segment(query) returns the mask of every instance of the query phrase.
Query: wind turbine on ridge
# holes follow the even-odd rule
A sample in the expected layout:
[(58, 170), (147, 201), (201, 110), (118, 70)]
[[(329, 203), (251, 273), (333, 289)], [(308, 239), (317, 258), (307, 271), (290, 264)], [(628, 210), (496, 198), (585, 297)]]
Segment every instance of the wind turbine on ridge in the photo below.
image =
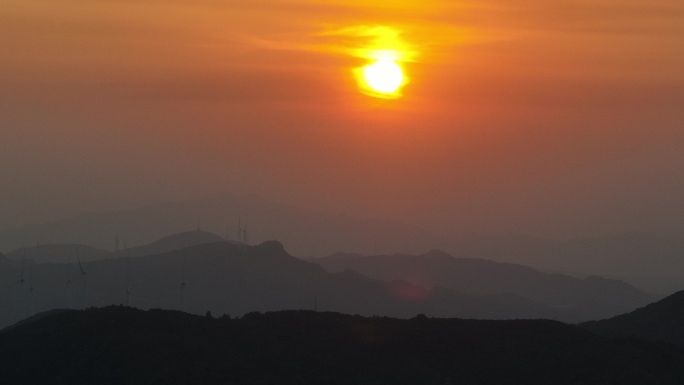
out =
[(124, 248), (126, 251), (126, 305), (129, 307), (133, 306), (132, 305), (132, 295), (130, 275), (130, 252), (126, 245), (125, 241), (124, 243)]
[(23, 314), (25, 307), (26, 296), (25, 285), (26, 281), (25, 274), (25, 270), (26, 252), (27, 248), (24, 246), (22, 249), (22, 256), (20, 268), (20, 274), (19, 279), (13, 282), (7, 289), (13, 292), (15, 287), (19, 286), (18, 297), (18, 305), (11, 306), (18, 312), (17, 320), (23, 318), (24, 314)]
[(30, 297), (31, 315), (34, 315), (36, 312), (35, 296), (34, 292), (33, 279), (33, 269), (34, 271), (33, 265), (34, 267), (33, 261), (30, 266), (30, 276), (29, 285)]
[[(30, 296), (29, 301), (30, 299), (30, 315), (34, 315), (36, 313), (35, 292), (34, 284), (33, 280), (34, 270), (34, 261), (32, 260), (30, 264), (29, 292)], [(39, 260), (40, 244), (38, 238), (36, 241), (36, 260)]]
[(67, 308), (70, 309), (72, 308), (71, 284), (70, 273), (71, 267), (71, 263), (67, 263), (66, 266), (66, 288), (67, 304)]
[(85, 309), (87, 307), (86, 274), (82, 266), (77, 247), (76, 252), (76, 256), (79, 268), (80, 273), (79, 280), (79, 290), (81, 294), (82, 309)]
[(180, 285), (181, 297), (181, 309), (183, 312), (187, 312), (187, 283), (185, 278), (186, 262), (186, 258), (187, 257), (183, 256), (181, 274), (181, 281)]
[(26, 247), (22, 247), (22, 255), (20, 272), (20, 276), (19, 280), (15, 281), (10, 287), (12, 287), (18, 284), (19, 285), (23, 288), (24, 284), (26, 281), (24, 277), (24, 270), (26, 255)]
[(238, 243), (242, 246), (246, 246), (248, 242), (248, 234), (247, 230), (248, 224), (246, 220), (243, 225), (240, 215), (238, 218), (237, 239)]

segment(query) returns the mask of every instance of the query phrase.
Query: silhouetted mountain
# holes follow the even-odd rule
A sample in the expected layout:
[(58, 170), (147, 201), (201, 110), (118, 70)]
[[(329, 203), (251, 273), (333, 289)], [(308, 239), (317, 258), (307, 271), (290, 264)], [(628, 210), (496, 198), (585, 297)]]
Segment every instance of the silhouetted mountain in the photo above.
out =
[[(135, 258), (122, 258), (83, 263), (84, 276), (75, 264), (31, 264), (32, 284), (15, 284), (20, 278), (21, 261), (6, 261), (0, 268), (0, 282), (11, 289), (0, 293), (0, 308), (11, 308), (0, 314), (0, 326), (30, 316), (33, 312), (57, 308), (126, 304), (130, 287), (132, 305), (146, 309), (159, 307), (185, 310), (201, 315), (208, 310), (214, 313), (242, 314), (253, 311), (320, 308), (354, 314), (410, 317), (422, 313), (434, 316), (494, 319), (527, 318), (548, 318), (569, 321), (578, 321), (572, 315), (545, 305), (513, 296), (476, 296), (459, 293), (453, 289), (435, 288), (428, 289), (400, 282), (383, 282), (352, 273), (331, 274), (319, 266), (290, 256), (279, 242), (272, 241), (249, 247), (225, 242), (203, 244), (167, 253)], [(24, 267), (24, 277), (28, 277), (28, 268)]]
[(69, 311), (48, 315), (0, 333), (0, 372), (4, 381), (13, 384), (150, 384), (313, 384), (405, 384), (409, 385), (488, 384), (584, 384), (663, 385), (684, 383), (684, 353), (678, 348), (641, 341), (602, 338), (575, 327), (551, 321), (483, 321), (418, 317), (408, 320), (374, 318), (308, 311), (291, 311), (261, 314), (252, 312), (241, 318), (198, 316), (162, 310), (142, 311), (122, 306), (82, 311)]
[(340, 253), (324, 258), (309, 260), (322, 266), (330, 272), (339, 272), (349, 269), (370, 277), (386, 281), (403, 280), (426, 287), (438, 286), (451, 288), (459, 292), (473, 295), (514, 294), (538, 302), (561, 308), (581, 319), (599, 319), (624, 313), (645, 305), (653, 301), (653, 297), (623, 282), (594, 276), (582, 279), (560, 274), (547, 274), (525, 266), (470, 258), (456, 258), (438, 250), (417, 256), (400, 254), (379, 256), (366, 256)]
[(23, 325), (30, 324), (49, 316), (73, 310), (69, 309), (57, 308), (39, 313), (33, 315), (25, 319), (23, 319), (12, 325), (6, 327), (0, 330), (0, 332), (5, 332), (13, 330), (22, 326)]
[(83, 262), (100, 260), (112, 258), (113, 254), (108, 251), (95, 248), (90, 246), (77, 244), (47, 244), (29, 247), (23, 247), (9, 253), (7, 256), (14, 260), (21, 260), (23, 259), (30, 260), (36, 263), (77, 263), (77, 252), (79, 259)]
[(135, 256), (142, 256), (166, 253), (177, 250), (197, 245), (225, 241), (222, 237), (205, 231), (197, 230), (175, 234), (162, 238), (150, 244), (138, 247), (125, 249), (122, 253), (132, 257)]
[(656, 341), (666, 341), (684, 347), (684, 291), (680, 291), (662, 300), (629, 313), (605, 320), (583, 323), (582, 327), (596, 333), (612, 336), (631, 336)]

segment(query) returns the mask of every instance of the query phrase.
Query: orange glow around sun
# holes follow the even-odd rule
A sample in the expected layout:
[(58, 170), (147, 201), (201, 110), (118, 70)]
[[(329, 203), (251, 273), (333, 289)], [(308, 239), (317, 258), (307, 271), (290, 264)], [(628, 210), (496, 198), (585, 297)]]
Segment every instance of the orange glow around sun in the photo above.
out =
[(372, 97), (386, 99), (396, 99), (402, 97), (402, 90), (409, 82), (405, 67), (406, 63), (415, 63), (421, 54), (414, 44), (406, 40), (404, 36), (407, 32), (397, 27), (382, 25), (372, 26), (358, 25), (336, 28), (331, 28), (317, 35), (332, 42), (339, 41), (339, 43), (331, 43), (320, 46), (322, 49), (338, 53), (342, 53), (363, 60), (363, 64), (353, 69), (353, 73), (360, 91), (364, 94)]

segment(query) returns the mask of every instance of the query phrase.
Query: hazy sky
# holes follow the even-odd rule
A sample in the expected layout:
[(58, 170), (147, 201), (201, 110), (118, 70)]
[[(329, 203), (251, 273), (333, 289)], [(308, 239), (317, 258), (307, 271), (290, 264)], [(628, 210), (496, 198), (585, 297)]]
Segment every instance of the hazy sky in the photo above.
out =
[[(4, 0), (0, 9), (0, 229), (24, 223), (48, 221), (85, 212), (117, 209), (220, 192), (246, 192), (326, 212), (394, 218), (450, 235), (508, 231), (558, 237), (616, 234), (632, 230), (670, 236), (684, 236), (684, 3), (680, 0), (470, 0), (466, 1), (180, 0)], [(368, 52), (378, 49), (396, 49), (409, 82), (398, 100), (377, 99), (361, 93), (352, 70), (369, 63)]]

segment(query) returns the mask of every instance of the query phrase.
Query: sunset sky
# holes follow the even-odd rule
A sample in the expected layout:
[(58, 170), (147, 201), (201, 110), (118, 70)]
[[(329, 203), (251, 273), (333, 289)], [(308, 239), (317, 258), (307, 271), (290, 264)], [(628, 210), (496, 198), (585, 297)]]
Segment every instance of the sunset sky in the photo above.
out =
[[(469, 0), (465, 1), (179, 0), (4, 0), (0, 8), (0, 229), (63, 218), (86, 212), (108, 211), (223, 192), (248, 193), (328, 213), (397, 219), (447, 236), (513, 232), (559, 238), (609, 235), (635, 231), (670, 237), (684, 237), (684, 2), (680, 0)], [(373, 51), (393, 51), (408, 80), (397, 97), (380, 99), (364, 91), (354, 71), (373, 62)]]

